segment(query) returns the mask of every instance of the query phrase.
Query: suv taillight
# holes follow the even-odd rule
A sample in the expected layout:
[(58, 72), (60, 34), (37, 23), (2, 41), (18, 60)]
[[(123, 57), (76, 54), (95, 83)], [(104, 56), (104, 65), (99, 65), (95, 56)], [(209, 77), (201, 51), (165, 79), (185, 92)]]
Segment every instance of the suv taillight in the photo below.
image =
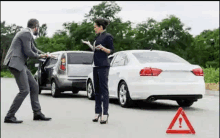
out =
[(157, 76), (163, 71), (160, 69), (147, 67), (145, 68), (140, 71), (140, 76)]
[(65, 58), (62, 58), (61, 61), (60, 69), (64, 71), (66, 70), (66, 62)]
[(193, 69), (192, 72), (194, 75), (199, 76), (204, 76), (203, 69), (199, 68), (195, 68), (197, 69)]

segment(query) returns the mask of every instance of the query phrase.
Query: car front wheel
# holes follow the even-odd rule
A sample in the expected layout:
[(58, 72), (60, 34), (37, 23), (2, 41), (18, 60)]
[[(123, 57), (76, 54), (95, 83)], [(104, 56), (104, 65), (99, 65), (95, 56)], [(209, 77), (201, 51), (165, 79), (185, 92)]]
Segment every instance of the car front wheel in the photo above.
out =
[(94, 92), (92, 82), (90, 79), (87, 85), (87, 95), (88, 99), (93, 100), (94, 100)]
[(121, 82), (119, 85), (118, 94), (118, 98), (119, 102), (122, 107), (130, 107), (133, 103), (132, 99), (130, 97), (129, 91), (126, 83), (125, 82)]
[(56, 81), (52, 81), (51, 93), (53, 97), (58, 97), (60, 94), (61, 93), (58, 88), (56, 83), (54, 82)]
[(177, 100), (178, 105), (182, 107), (190, 107), (194, 102), (195, 101), (185, 100)]

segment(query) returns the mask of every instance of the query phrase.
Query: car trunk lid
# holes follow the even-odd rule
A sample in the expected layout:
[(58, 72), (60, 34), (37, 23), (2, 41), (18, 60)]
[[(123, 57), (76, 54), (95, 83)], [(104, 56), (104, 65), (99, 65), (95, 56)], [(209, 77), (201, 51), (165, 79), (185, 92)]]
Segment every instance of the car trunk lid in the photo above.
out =
[(202, 76), (197, 76), (193, 74), (192, 70), (200, 67), (196, 65), (187, 64), (183, 63), (146, 63), (142, 65), (141, 64), (141, 69), (143, 69), (147, 67), (150, 68), (159, 69), (163, 71), (157, 76), (141, 76), (140, 75), (141, 79), (147, 79), (150, 77), (150, 79), (151, 79), (158, 82), (174, 82), (172, 83), (179, 82), (193, 82), (202, 81), (200, 80), (204, 77)]
[(87, 77), (88, 75), (92, 70), (93, 53), (82, 52), (78, 52), (76, 53), (67, 53), (67, 73), (68, 77)]

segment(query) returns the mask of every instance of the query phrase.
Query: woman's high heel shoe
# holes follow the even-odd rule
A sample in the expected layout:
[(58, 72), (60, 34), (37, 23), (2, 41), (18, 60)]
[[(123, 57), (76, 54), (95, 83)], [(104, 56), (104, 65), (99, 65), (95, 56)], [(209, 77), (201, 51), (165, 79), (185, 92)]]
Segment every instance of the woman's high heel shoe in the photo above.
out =
[(98, 122), (98, 121), (101, 116), (101, 114), (99, 114), (98, 117), (92, 120), (94, 122)]
[(108, 122), (109, 113), (107, 116), (107, 120), (102, 120), (101, 119), (100, 124), (107, 124)]

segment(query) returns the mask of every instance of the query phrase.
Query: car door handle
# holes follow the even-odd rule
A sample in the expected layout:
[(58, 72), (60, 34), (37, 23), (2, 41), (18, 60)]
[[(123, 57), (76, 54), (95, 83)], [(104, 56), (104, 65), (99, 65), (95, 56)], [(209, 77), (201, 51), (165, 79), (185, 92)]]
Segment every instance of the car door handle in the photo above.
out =
[(118, 75), (121, 73), (119, 72), (115, 73)]

